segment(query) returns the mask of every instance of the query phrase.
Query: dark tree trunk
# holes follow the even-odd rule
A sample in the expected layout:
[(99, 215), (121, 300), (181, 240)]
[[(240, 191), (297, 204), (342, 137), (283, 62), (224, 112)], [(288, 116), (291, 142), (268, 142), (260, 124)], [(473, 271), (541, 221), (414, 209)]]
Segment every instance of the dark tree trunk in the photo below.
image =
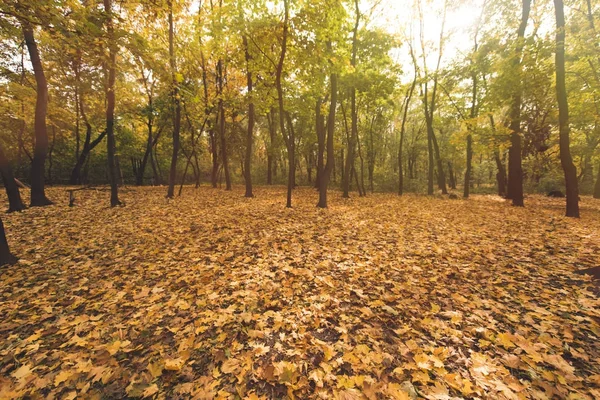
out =
[(317, 155), (317, 168), (315, 184), (315, 188), (319, 189), (320, 187), (319, 181), (324, 169), (324, 157), (326, 136), (325, 129), (325, 117), (321, 113), (321, 108), (322, 100), (319, 98), (316, 103), (315, 110), (316, 133), (317, 137), (318, 146)]
[(72, 172), (69, 182), (72, 185), (76, 185), (81, 184), (81, 171), (87, 160), (91, 151), (103, 140), (107, 132), (105, 129), (93, 142), (91, 139), (92, 131), (92, 127), (88, 121), (87, 115), (85, 111), (83, 96), (82, 92), (79, 96), (79, 110), (86, 126), (86, 134), (83, 146)]
[(559, 134), (560, 156), (561, 164), (564, 171), (566, 186), (566, 216), (579, 218), (579, 199), (577, 173), (570, 151), (570, 135), (568, 104), (565, 77), (565, 21), (563, 0), (554, 0), (556, 20), (556, 54), (555, 58), (556, 70), (556, 87), (559, 112)]
[(0, 147), (0, 173), (5, 187), (9, 202), (9, 207), (8, 212), (22, 211), (25, 207), (25, 206), (20, 195), (19, 189), (16, 182), (11, 168), (2, 147)]
[(449, 184), (451, 189), (455, 190), (456, 188), (456, 179), (452, 165), (453, 164), (449, 161), (447, 162), (449, 177)]
[[(327, 126), (327, 136), (326, 140), (327, 154), (327, 161), (322, 171), (319, 175), (318, 183), (319, 185), (319, 201), (316, 207), (323, 208), (327, 208), (327, 191), (331, 175), (334, 165), (335, 160), (334, 147), (335, 115), (336, 111), (338, 90), (337, 89), (337, 75), (333, 72), (330, 77), (330, 105)], [(327, 48), (331, 49), (330, 43)]]
[(169, 13), (168, 17), (169, 27), (169, 54), (172, 83), (172, 96), (175, 114), (173, 120), (173, 148), (169, 176), (169, 183), (167, 197), (171, 199), (174, 195), (174, 188), (176, 183), (177, 167), (177, 162), (180, 143), (181, 106), (180, 103), (179, 84), (177, 80), (176, 72), (177, 70), (174, 49), (174, 28), (173, 19), (172, 2), (168, 0)]
[(506, 171), (504, 165), (497, 149), (494, 156), (497, 168), (497, 172), (496, 177), (498, 189), (498, 195), (502, 197), (506, 195), (506, 188), (507, 182)]
[(445, 173), (443, 166), (443, 162), (441, 157), (439, 148), (435, 134), (432, 128), (432, 141), (434, 148), (437, 166), (438, 174), (438, 186), (442, 193), (443, 194), (447, 194), (446, 178)]
[(531, 6), (531, 0), (522, 0), (522, 16), (520, 25), (518, 29), (517, 42), (514, 58), (514, 72), (518, 74), (519, 83), (513, 96), (513, 100), (510, 115), (511, 122), (510, 127), (512, 132), (510, 137), (511, 145), (509, 149), (509, 158), (508, 179), (507, 198), (511, 199), (514, 206), (524, 206), (523, 185), (522, 156), (521, 121), (521, 99), (522, 95), (521, 58), (524, 45), (524, 37)]
[[(352, 86), (350, 89), (351, 103), (351, 133), (348, 142), (348, 149), (342, 182), (344, 198), (349, 198), (350, 180), (350, 172), (354, 165), (355, 148), (358, 135), (358, 119), (356, 103), (356, 87)], [(359, 0), (354, 1), (356, 17), (353, 31), (351, 63), (352, 67), (356, 68), (358, 44), (358, 31), (360, 20)]]
[(401, 126), (399, 146), (398, 153), (398, 166), (399, 180), (398, 195), (402, 195), (404, 187), (403, 186), (404, 181), (403, 164), (403, 146), (405, 133), (405, 129), (410, 102), (416, 86), (417, 80), (417, 75), (416, 64), (415, 67), (415, 76), (412, 83), (410, 88), (405, 97), (403, 114)]
[[(289, 136), (286, 132), (285, 125), (286, 118), (283, 100), (283, 94), (282, 79), (283, 69), (287, 48), (287, 43), (289, 15), (289, 0), (284, 0), (284, 16), (282, 38), (281, 51), (276, 70), (275, 84), (278, 95), (279, 117), (279, 123), (281, 132), (286, 144), (288, 155), (288, 178), (287, 193), (286, 208), (292, 208), (292, 191), (294, 183), (294, 172), (295, 162), (294, 158), (295, 144), (293, 134), (293, 127), (289, 125)], [(287, 114), (288, 122), (291, 122), (291, 118)]]
[(225, 177), (226, 189), (228, 191), (232, 190), (227, 151), (226, 129), (225, 122), (225, 111), (224, 102), (222, 98), (222, 94), (224, 89), (224, 84), (223, 63), (220, 59), (217, 64), (217, 83), (219, 96), (218, 105), (218, 127), (220, 143), (221, 156), (221, 160)]
[(600, 163), (598, 167), (598, 172), (594, 188), (593, 197), (597, 199), (600, 199)]
[(468, 198), (470, 193), (470, 188), (472, 180), (472, 174), (471, 176), (472, 168), (472, 158), (473, 154), (472, 147), (472, 135), (469, 133), (467, 136), (467, 145), (466, 156), (467, 162), (464, 181), (463, 196), (464, 198)]
[(246, 150), (244, 163), (245, 183), (245, 197), (254, 197), (252, 188), (251, 173), (251, 164), (255, 116), (253, 96), (253, 81), (250, 63), (251, 63), (251, 57), (248, 48), (248, 44), (246, 36), (244, 36), (243, 40), (245, 52), (245, 56), (247, 67), (247, 85), (249, 102), (248, 107), (248, 122), (246, 140)]
[(48, 92), (47, 83), (34, 35), (33, 28), (29, 22), (22, 21), (22, 28), (26, 45), (28, 50), (35, 77), (37, 94), (36, 102), (34, 128), (35, 134), (35, 142), (34, 153), (31, 168), (31, 206), (45, 206), (53, 203), (45, 196), (44, 174), (45, 176), (45, 162), (48, 150), (48, 139), (46, 123), (46, 118), (48, 102)]
[(109, 42), (108, 84), (106, 90), (106, 96), (107, 100), (106, 115), (107, 151), (109, 177), (111, 189), (111, 195), (110, 202), (112, 208), (121, 204), (118, 195), (118, 189), (116, 163), (115, 156), (116, 146), (114, 132), (115, 87), (116, 73), (116, 45), (112, 17), (112, 0), (103, 0), (104, 10), (108, 16), (106, 22), (107, 34)]
[(10, 251), (7, 239), (5, 233), (4, 225), (0, 217), (0, 266), (7, 265), (11, 265), (16, 263), (17, 259)]
[(269, 142), (267, 152), (267, 184), (272, 186), (275, 165), (274, 164), (274, 149), (276, 137), (277, 125), (275, 118), (275, 108), (271, 107), (269, 114), (267, 116), (269, 127)]

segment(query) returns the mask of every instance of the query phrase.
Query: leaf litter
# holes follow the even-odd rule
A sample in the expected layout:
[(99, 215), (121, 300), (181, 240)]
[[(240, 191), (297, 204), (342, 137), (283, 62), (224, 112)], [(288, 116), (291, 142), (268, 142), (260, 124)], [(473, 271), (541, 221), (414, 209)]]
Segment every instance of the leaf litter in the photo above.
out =
[(19, 264), (0, 269), (0, 398), (87, 398), (306, 399), (431, 399), (482, 398), (507, 399), (600, 399), (600, 304), (597, 287), (588, 276), (575, 275), (573, 271), (600, 265), (600, 202), (583, 197), (581, 220), (562, 218), (563, 206), (560, 200), (531, 196), (525, 209), (514, 208), (492, 196), (477, 196), (467, 201), (407, 195), (378, 194), (344, 200), (332, 191), (328, 211), (315, 208), (316, 193), (306, 187), (295, 190), (293, 209), (284, 209), (284, 188), (257, 188), (255, 199), (242, 198), (240, 190), (228, 191), (186, 188), (182, 197), (166, 201), (163, 188), (129, 188), (121, 194), (128, 206), (109, 210), (105, 192), (81, 191), (74, 208), (68, 208), (64, 189), (48, 190), (57, 205), (3, 216), (12, 250), (22, 258)]

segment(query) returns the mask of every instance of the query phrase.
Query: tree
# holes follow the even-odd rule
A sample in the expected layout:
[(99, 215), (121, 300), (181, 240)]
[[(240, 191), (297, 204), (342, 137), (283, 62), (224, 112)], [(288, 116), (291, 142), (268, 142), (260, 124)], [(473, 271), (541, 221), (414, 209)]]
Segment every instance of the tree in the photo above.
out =
[[(342, 183), (343, 195), (344, 198), (349, 198), (349, 192), (352, 170), (354, 166), (355, 149), (358, 136), (358, 115), (356, 103), (356, 87), (353, 83), (350, 88), (351, 116), (351, 128), (348, 140), (346, 163), (344, 167), (344, 174)], [(358, 0), (354, 0), (355, 20), (352, 37), (351, 65), (355, 71), (357, 64), (358, 40), (358, 30), (360, 22), (361, 14)]]
[(117, 173), (116, 169), (115, 156), (116, 147), (114, 131), (115, 90), (116, 68), (116, 57), (117, 45), (114, 33), (113, 19), (112, 0), (103, 0), (104, 10), (106, 14), (106, 19), (105, 23), (108, 43), (109, 55), (105, 73), (107, 75), (106, 98), (106, 123), (107, 145), (107, 157), (110, 183), (111, 191), (110, 202), (111, 208), (122, 204), (119, 199), (118, 194)]
[(171, 0), (168, 0), (168, 7), (169, 39), (169, 56), (172, 81), (172, 98), (174, 111), (173, 124), (173, 147), (170, 170), (169, 177), (169, 183), (167, 197), (171, 199), (174, 195), (174, 188), (176, 179), (177, 167), (177, 162), (180, 143), (181, 110), (179, 88), (179, 79), (177, 73), (177, 68), (175, 55), (174, 42), (173, 4)]
[(0, 217), (0, 266), (7, 265), (11, 265), (16, 263), (17, 259), (10, 251), (9, 245), (6, 237), (4, 225)]
[(50, 205), (53, 203), (45, 196), (45, 162), (48, 151), (48, 139), (46, 123), (46, 119), (48, 104), (48, 86), (35, 37), (33, 28), (30, 22), (23, 19), (21, 22), (25, 42), (30, 56), (30, 60), (34, 71), (37, 89), (37, 95), (35, 111), (35, 145), (31, 167), (31, 199), (30, 206), (43, 206)]
[[(327, 134), (326, 141), (327, 159), (325, 165), (318, 170), (319, 199), (317, 207), (322, 208), (327, 208), (327, 192), (332, 170), (333, 170), (334, 158), (334, 140), (335, 118), (337, 103), (337, 96), (338, 92), (337, 83), (337, 73), (333, 70), (330, 76), (330, 106), (326, 129)], [(323, 123), (317, 115), (317, 124), (321, 124), (316, 129), (323, 131)], [(331, 52), (332, 49), (331, 42), (328, 42), (327, 47)], [(317, 103), (317, 108), (320, 108), (320, 103)], [(323, 165), (323, 161), (321, 159), (321, 166)]]
[(286, 144), (288, 155), (288, 176), (287, 193), (286, 208), (292, 208), (292, 193), (295, 177), (295, 139), (290, 126), (289, 134), (286, 130), (285, 122), (286, 116), (284, 105), (284, 98), (282, 82), (283, 69), (287, 50), (287, 45), (289, 25), (289, 0), (283, 0), (284, 6), (284, 17), (282, 31), (281, 49), (279, 59), (276, 67), (275, 82), (278, 97), (279, 117), (279, 128)]
[(521, 109), (522, 87), (521, 60), (524, 44), (524, 38), (531, 7), (531, 0), (522, 0), (522, 13), (521, 22), (518, 29), (513, 61), (513, 72), (517, 78), (518, 82), (513, 90), (512, 104), (510, 111), (510, 126), (511, 132), (510, 139), (508, 177), (507, 198), (512, 200), (513, 206), (524, 206), (523, 195), (523, 173), (521, 159), (522, 148), (521, 127)]
[(25, 207), (22, 201), (21, 196), (12, 171), (7, 158), (2, 147), (0, 145), (0, 176), (1, 176), (6, 190), (9, 203), (9, 207), (8, 212), (22, 211)]
[(556, 88), (559, 111), (559, 132), (560, 160), (565, 175), (566, 191), (566, 216), (571, 217), (579, 217), (579, 208), (578, 201), (579, 195), (576, 169), (573, 162), (570, 150), (569, 125), (569, 118), (568, 103), (565, 79), (565, 27), (564, 6), (562, 0), (554, 0), (556, 20), (556, 56), (555, 60), (556, 76)]

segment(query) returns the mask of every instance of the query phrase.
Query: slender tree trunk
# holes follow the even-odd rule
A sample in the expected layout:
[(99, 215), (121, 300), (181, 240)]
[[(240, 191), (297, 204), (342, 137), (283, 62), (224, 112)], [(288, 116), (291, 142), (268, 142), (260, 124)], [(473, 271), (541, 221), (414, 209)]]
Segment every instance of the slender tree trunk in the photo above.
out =
[[(343, 187), (343, 198), (349, 198), (350, 180), (350, 172), (354, 165), (355, 148), (358, 135), (358, 118), (356, 104), (356, 88), (354, 85), (350, 88), (351, 106), (351, 133), (348, 142), (348, 149), (344, 174), (342, 183)], [(358, 31), (360, 20), (359, 0), (354, 1), (356, 17), (353, 32), (352, 45), (351, 64), (353, 68), (356, 68), (358, 44)]]
[(179, 84), (177, 78), (177, 71), (174, 44), (174, 29), (172, 5), (172, 1), (168, 0), (169, 13), (168, 17), (169, 27), (169, 54), (172, 82), (172, 96), (174, 108), (173, 131), (173, 149), (170, 168), (169, 179), (169, 183), (167, 197), (171, 199), (174, 195), (174, 188), (176, 183), (177, 163), (180, 141), (181, 108), (180, 103)]
[[(276, 76), (275, 83), (278, 95), (279, 117), (280, 130), (285, 141), (288, 153), (288, 162), (289, 166), (288, 171), (288, 182), (286, 208), (292, 208), (292, 191), (294, 183), (294, 170), (295, 164), (294, 157), (295, 145), (293, 135), (292, 136), (293, 127), (289, 127), (290, 131), (289, 136), (286, 132), (285, 125), (285, 118), (286, 118), (283, 99), (282, 74), (287, 48), (287, 43), (289, 15), (289, 0), (284, 0), (284, 16), (282, 38), (281, 51), (276, 70)], [(291, 119), (288, 114), (288, 121), (291, 122)]]
[(253, 81), (251, 69), (251, 57), (248, 48), (248, 44), (246, 36), (244, 36), (243, 40), (245, 52), (245, 56), (247, 67), (247, 85), (249, 102), (248, 107), (248, 121), (246, 141), (246, 151), (244, 163), (245, 181), (246, 190), (245, 191), (245, 197), (254, 197), (252, 188), (251, 173), (251, 164), (255, 117), (253, 94)]
[(568, 104), (565, 77), (565, 21), (563, 0), (554, 0), (556, 20), (556, 56), (555, 60), (556, 68), (556, 87), (559, 112), (559, 134), (560, 156), (561, 164), (564, 171), (566, 186), (566, 216), (579, 218), (579, 199), (577, 173), (570, 151), (570, 135)]
[(22, 211), (25, 207), (23, 202), (11, 168), (2, 147), (0, 147), (0, 173), (5, 187), (9, 202), (9, 207), (8, 212)]
[(317, 170), (315, 184), (315, 188), (319, 189), (320, 187), (319, 181), (324, 169), (324, 163), (325, 165), (324, 157), (326, 136), (325, 129), (325, 117), (321, 113), (321, 107), (322, 101), (320, 97), (316, 102), (315, 111), (316, 132), (318, 145), (317, 156)]
[(31, 166), (31, 206), (45, 206), (53, 203), (45, 196), (44, 174), (45, 176), (45, 162), (48, 150), (48, 139), (46, 123), (46, 118), (48, 102), (48, 92), (47, 83), (40, 57), (39, 51), (35, 40), (33, 28), (28, 22), (22, 21), (22, 28), (31, 63), (33, 68), (36, 82), (37, 93), (34, 125), (35, 137), (35, 142), (33, 160)]
[(443, 166), (443, 163), (440, 152), (436, 137), (434, 132), (432, 129), (432, 141), (434, 149), (436, 159), (438, 174), (438, 186), (441, 190), (443, 194), (447, 194), (446, 178), (445, 173)]
[(267, 184), (272, 185), (273, 181), (274, 159), (274, 149), (276, 137), (277, 125), (275, 118), (275, 108), (272, 106), (267, 116), (269, 127), (269, 142), (267, 152)]
[(112, 208), (121, 204), (118, 195), (118, 189), (116, 164), (115, 155), (116, 146), (114, 132), (115, 87), (116, 73), (116, 44), (114, 34), (112, 15), (112, 0), (103, 0), (104, 8), (105, 12), (108, 16), (106, 22), (107, 34), (109, 42), (109, 55), (108, 72), (108, 84), (106, 90), (107, 105), (106, 110), (107, 153), (109, 175), (111, 190), (111, 195), (110, 202)]
[(512, 132), (510, 138), (511, 145), (509, 149), (509, 160), (507, 198), (511, 199), (514, 206), (524, 206), (523, 185), (522, 156), (521, 121), (521, 103), (522, 91), (521, 60), (524, 44), (524, 37), (531, 6), (531, 0), (522, 0), (522, 17), (517, 36), (517, 42), (514, 58), (514, 71), (518, 76), (519, 82), (513, 96), (513, 101), (510, 113), (511, 122), (510, 127)]
[(415, 65), (415, 76), (412, 83), (410, 88), (407, 93), (405, 97), (403, 114), (401, 126), (399, 145), (398, 154), (398, 164), (399, 180), (398, 195), (403, 195), (403, 185), (404, 181), (403, 164), (403, 147), (405, 132), (405, 128), (411, 99), (415, 89), (417, 81), (417, 77), (416, 62)]
[(16, 263), (17, 259), (10, 251), (7, 239), (5, 233), (4, 225), (0, 217), (0, 266), (7, 265), (11, 265)]
[[(326, 140), (327, 154), (327, 160), (323, 170), (319, 175), (318, 183), (319, 185), (319, 201), (316, 207), (323, 208), (327, 208), (327, 191), (335, 160), (334, 145), (335, 117), (337, 102), (338, 89), (337, 88), (337, 74), (333, 73), (330, 76), (330, 105), (327, 126), (327, 136)], [(330, 43), (328, 43), (328, 48), (331, 49)]]

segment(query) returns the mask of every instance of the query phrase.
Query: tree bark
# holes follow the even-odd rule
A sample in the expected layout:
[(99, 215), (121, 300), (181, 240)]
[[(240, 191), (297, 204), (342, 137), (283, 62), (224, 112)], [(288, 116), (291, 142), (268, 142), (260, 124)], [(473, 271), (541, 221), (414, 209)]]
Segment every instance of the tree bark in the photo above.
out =
[(9, 202), (9, 207), (8, 212), (12, 212), (21, 211), (26, 208), (20, 195), (19, 189), (16, 182), (11, 168), (2, 147), (0, 147), (0, 173), (5, 187)]
[(320, 98), (316, 101), (315, 112), (316, 133), (318, 146), (317, 153), (317, 168), (315, 184), (315, 188), (319, 189), (320, 187), (319, 181), (324, 169), (324, 165), (325, 163), (324, 159), (325, 147), (326, 136), (325, 129), (325, 117), (321, 113), (321, 109), (322, 99)]
[(565, 21), (563, 0), (554, 0), (556, 20), (556, 54), (555, 58), (556, 70), (556, 87), (559, 112), (559, 136), (560, 158), (565, 177), (566, 189), (566, 216), (579, 218), (579, 199), (577, 173), (570, 151), (570, 135), (568, 102), (565, 78)]
[(511, 199), (513, 206), (524, 206), (523, 185), (522, 156), (521, 121), (521, 100), (522, 94), (521, 59), (524, 43), (524, 36), (530, 12), (531, 4), (531, 0), (522, 0), (522, 17), (517, 36), (517, 43), (515, 51), (513, 65), (519, 81), (518, 86), (513, 96), (513, 101), (510, 113), (510, 128), (512, 132), (510, 138), (511, 145), (509, 149), (509, 160), (507, 198)]
[(172, 199), (174, 195), (174, 188), (176, 183), (177, 167), (177, 162), (180, 143), (181, 108), (180, 101), (179, 84), (177, 78), (177, 70), (174, 46), (174, 27), (173, 18), (172, 1), (168, 0), (169, 13), (168, 17), (169, 27), (169, 55), (172, 83), (172, 96), (174, 108), (173, 129), (173, 149), (172, 153), (169, 177), (169, 183), (167, 197)]
[[(334, 147), (335, 116), (337, 104), (337, 97), (338, 93), (337, 84), (337, 74), (333, 72), (330, 76), (330, 105), (327, 126), (327, 137), (326, 141), (327, 155), (327, 161), (322, 171), (319, 175), (318, 183), (319, 185), (319, 201), (316, 207), (323, 208), (327, 208), (327, 191), (335, 160)], [(331, 49), (330, 43), (329, 48)]]
[(16, 257), (11, 253), (9, 247), (5, 232), (4, 226), (1, 217), (0, 219), (0, 266), (6, 265), (10, 265), (14, 264), (18, 261)]
[(600, 164), (598, 168), (598, 173), (595, 184), (594, 188), (593, 197), (596, 199), (600, 199)]
[(401, 125), (399, 145), (398, 154), (398, 162), (399, 180), (398, 195), (403, 195), (403, 184), (404, 180), (403, 165), (403, 146), (405, 133), (405, 129), (408, 113), (410, 102), (416, 86), (417, 80), (417, 69), (416, 64), (414, 64), (415, 70), (415, 75), (412, 83), (410, 88), (405, 97), (403, 115)]
[[(279, 119), (280, 130), (285, 141), (288, 153), (288, 178), (287, 193), (286, 208), (292, 208), (292, 191), (294, 183), (294, 170), (295, 166), (294, 157), (295, 145), (294, 138), (292, 133), (293, 129), (290, 125), (290, 131), (289, 136), (286, 132), (285, 125), (285, 120), (286, 116), (284, 107), (283, 96), (282, 77), (285, 58), (287, 49), (287, 45), (289, 16), (289, 0), (284, 0), (284, 15), (281, 50), (279, 60), (277, 65), (275, 83), (278, 95)], [(291, 119), (288, 114), (288, 121), (291, 122)]]
[(253, 95), (253, 78), (250, 64), (251, 62), (251, 58), (248, 47), (247, 37), (243, 35), (243, 41), (245, 52), (245, 56), (247, 67), (247, 81), (248, 97), (249, 101), (248, 106), (248, 122), (246, 140), (246, 149), (244, 162), (245, 182), (245, 197), (254, 197), (252, 188), (251, 169), (252, 153), (255, 117), (254, 102), (252, 97)]
[(109, 62), (107, 67), (108, 71), (108, 84), (106, 90), (107, 105), (106, 110), (107, 153), (109, 175), (111, 191), (110, 203), (112, 208), (121, 204), (118, 195), (117, 169), (115, 157), (116, 146), (114, 132), (115, 87), (116, 73), (116, 46), (112, 16), (112, 0), (103, 0), (104, 9), (107, 16), (106, 25), (109, 44)]
[[(356, 104), (356, 88), (354, 85), (350, 88), (351, 106), (351, 133), (348, 142), (348, 150), (342, 185), (343, 187), (343, 198), (349, 198), (350, 179), (350, 173), (351, 169), (354, 165), (354, 157), (356, 142), (358, 135), (358, 118)], [(356, 17), (353, 32), (352, 45), (351, 64), (354, 69), (356, 68), (358, 44), (358, 29), (360, 21), (360, 17), (359, 0), (354, 1)]]
[(34, 71), (37, 92), (34, 124), (35, 138), (34, 154), (31, 166), (31, 195), (30, 206), (43, 206), (50, 205), (53, 203), (45, 196), (45, 162), (48, 150), (48, 137), (47, 133), (46, 120), (48, 101), (48, 90), (47, 83), (37, 44), (35, 40), (33, 28), (29, 22), (21, 21), (22, 28), (26, 45), (30, 56), (30, 60)]

